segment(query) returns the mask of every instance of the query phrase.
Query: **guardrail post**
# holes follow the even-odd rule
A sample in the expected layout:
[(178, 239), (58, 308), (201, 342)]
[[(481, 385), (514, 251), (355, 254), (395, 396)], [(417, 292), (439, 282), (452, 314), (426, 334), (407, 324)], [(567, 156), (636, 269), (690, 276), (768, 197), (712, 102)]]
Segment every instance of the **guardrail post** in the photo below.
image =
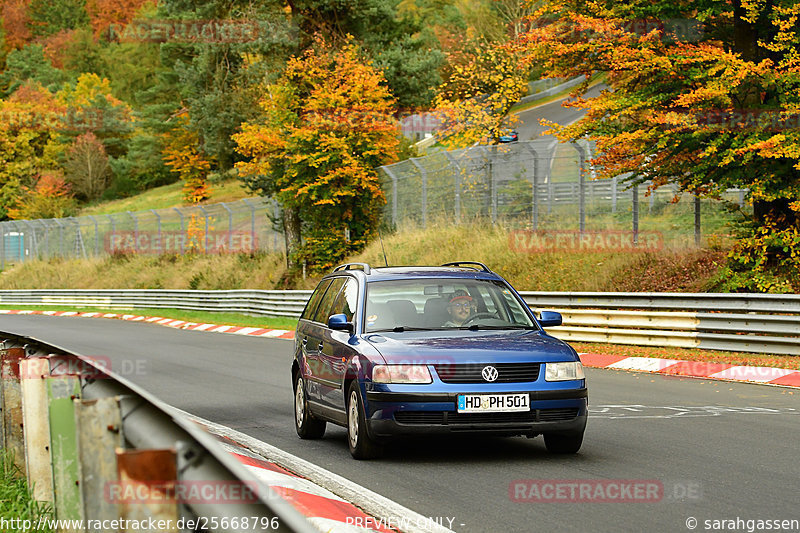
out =
[[(83, 498), (84, 517), (88, 520), (111, 520), (119, 517), (118, 505), (110, 496), (118, 479), (116, 449), (124, 446), (120, 405), (118, 396), (96, 399), (75, 401), (75, 413), (80, 469), (80, 486)], [(87, 528), (87, 533), (106, 533), (100, 528)]]
[(48, 403), (54, 492), (54, 510), (57, 519), (82, 520), (82, 510), (80, 480), (80, 460), (77, 445), (74, 399), (80, 396), (80, 383), (76, 376), (60, 375), (47, 378), (46, 389), (48, 397)]
[(26, 473), (23, 427), (22, 398), (20, 379), (20, 361), (25, 358), (25, 349), (20, 347), (0, 348), (0, 364), (2, 368), (2, 414), (3, 436), (3, 447), (12, 454), (14, 462), (21, 472)]
[(116, 449), (118, 476), (122, 494), (142, 495), (146, 496), (145, 501), (138, 499), (121, 498), (119, 502), (119, 517), (128, 520), (147, 520), (151, 518), (156, 521), (165, 520), (173, 527), (162, 531), (177, 532), (177, 524), (179, 517), (178, 503), (175, 497), (175, 487), (177, 483), (177, 466), (176, 451), (171, 449), (129, 450)]
[(23, 423), (25, 450), (25, 457), (27, 468), (27, 479), (34, 499), (43, 502), (54, 502), (50, 447), (50, 433), (47, 394), (45, 386), (46, 380), (49, 376), (49, 360), (44, 357), (34, 357), (20, 360), (20, 374), (23, 414)]

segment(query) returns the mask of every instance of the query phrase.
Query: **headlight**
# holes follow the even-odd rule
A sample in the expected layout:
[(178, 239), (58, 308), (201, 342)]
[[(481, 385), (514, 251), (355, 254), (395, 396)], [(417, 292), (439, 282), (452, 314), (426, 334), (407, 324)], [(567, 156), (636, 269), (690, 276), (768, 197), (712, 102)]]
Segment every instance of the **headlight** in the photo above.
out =
[(583, 368), (581, 362), (559, 362), (557, 363), (545, 363), (546, 368), (545, 377), (546, 381), (559, 381), (585, 379)]
[(430, 371), (426, 365), (377, 365), (373, 367), (372, 376), (373, 382), (380, 383), (432, 383)]

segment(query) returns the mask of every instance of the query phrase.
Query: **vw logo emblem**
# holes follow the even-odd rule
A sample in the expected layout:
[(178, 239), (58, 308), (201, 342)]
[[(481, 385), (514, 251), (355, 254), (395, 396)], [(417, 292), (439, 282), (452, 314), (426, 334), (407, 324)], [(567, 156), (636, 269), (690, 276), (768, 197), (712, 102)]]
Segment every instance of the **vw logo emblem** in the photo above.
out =
[(487, 366), (482, 369), (481, 374), (484, 380), (488, 382), (494, 382), (498, 377), (498, 372), (496, 368), (492, 366)]

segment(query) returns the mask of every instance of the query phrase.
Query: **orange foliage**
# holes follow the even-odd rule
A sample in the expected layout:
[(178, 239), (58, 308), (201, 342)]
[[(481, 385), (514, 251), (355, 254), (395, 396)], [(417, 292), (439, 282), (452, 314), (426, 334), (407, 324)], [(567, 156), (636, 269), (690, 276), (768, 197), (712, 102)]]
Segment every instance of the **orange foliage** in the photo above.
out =
[(95, 39), (108, 30), (110, 26), (115, 25), (123, 26), (128, 24), (132, 21), (139, 10), (147, 3), (154, 0), (88, 0), (86, 4), (86, 10), (89, 15)]
[(28, 14), (28, 2), (25, 0), (6, 0), (0, 8), (0, 17), (2, 17), (4, 34), (7, 48), (14, 49), (22, 47), (31, 40), (31, 34), (28, 25), (30, 20)]
[(184, 183), (183, 191), (185, 202), (192, 204), (197, 204), (209, 199), (212, 191), (207, 181), (208, 173), (211, 167), (211, 160), (202, 153), (199, 136), (190, 127), (188, 113), (184, 111), (177, 116), (177, 127), (165, 135), (166, 139), (163, 157), (166, 164), (175, 172), (179, 174)]

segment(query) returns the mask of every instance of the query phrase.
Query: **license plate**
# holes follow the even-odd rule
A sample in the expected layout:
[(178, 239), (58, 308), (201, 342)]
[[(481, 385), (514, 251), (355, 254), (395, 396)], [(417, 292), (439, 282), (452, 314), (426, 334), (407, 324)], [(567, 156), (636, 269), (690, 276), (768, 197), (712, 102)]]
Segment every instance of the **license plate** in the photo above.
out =
[(518, 394), (469, 395), (458, 395), (458, 407), (457, 411), (460, 413), (491, 412), (517, 412), (530, 410), (529, 398), (529, 394), (525, 393)]

